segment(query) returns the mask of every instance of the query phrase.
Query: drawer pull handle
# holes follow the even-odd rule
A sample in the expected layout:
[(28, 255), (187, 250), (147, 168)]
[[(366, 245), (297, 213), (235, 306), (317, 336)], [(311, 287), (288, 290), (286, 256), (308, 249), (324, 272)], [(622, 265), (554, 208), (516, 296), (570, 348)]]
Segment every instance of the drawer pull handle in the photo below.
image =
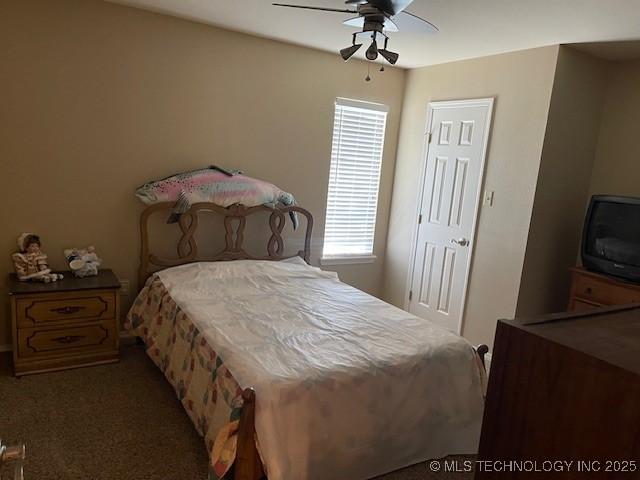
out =
[(75, 335), (67, 335), (69, 336), (57, 337), (52, 339), (52, 342), (53, 341), (64, 344), (69, 344), (77, 342), (85, 338), (85, 336)]
[(50, 311), (57, 313), (67, 315), (77, 313), (86, 307), (76, 306), (67, 306), (65, 307), (54, 308)]
[(590, 294), (592, 293), (592, 289), (591, 287), (587, 287), (585, 290), (585, 293)]

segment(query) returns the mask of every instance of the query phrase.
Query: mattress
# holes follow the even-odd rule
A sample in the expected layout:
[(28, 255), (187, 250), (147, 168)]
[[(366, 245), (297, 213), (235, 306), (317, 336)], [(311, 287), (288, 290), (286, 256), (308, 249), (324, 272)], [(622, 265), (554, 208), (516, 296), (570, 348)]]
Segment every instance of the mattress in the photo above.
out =
[(165, 373), (209, 447), (214, 477), (225, 474), (235, 455), (235, 432), (241, 404), (241, 390), (250, 386), (256, 390), (256, 439), (269, 480), (316, 480), (338, 479), (363, 480), (418, 462), (447, 455), (476, 452), (482, 418), (484, 374), (472, 346), (462, 338), (426, 320), (417, 317), (340, 282), (335, 273), (322, 271), (300, 262), (247, 261), (196, 263), (164, 270), (152, 277), (132, 308), (128, 322), (131, 329), (146, 340), (149, 354)]

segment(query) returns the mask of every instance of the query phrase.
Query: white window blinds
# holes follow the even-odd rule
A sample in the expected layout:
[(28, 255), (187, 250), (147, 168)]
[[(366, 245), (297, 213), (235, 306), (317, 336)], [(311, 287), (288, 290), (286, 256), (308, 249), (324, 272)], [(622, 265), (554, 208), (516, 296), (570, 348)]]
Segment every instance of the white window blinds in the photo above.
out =
[(336, 102), (333, 132), (332, 150), (324, 240), (323, 257), (354, 256), (364, 256), (373, 254), (373, 249), (379, 185), (388, 107), (383, 105), (338, 98)]

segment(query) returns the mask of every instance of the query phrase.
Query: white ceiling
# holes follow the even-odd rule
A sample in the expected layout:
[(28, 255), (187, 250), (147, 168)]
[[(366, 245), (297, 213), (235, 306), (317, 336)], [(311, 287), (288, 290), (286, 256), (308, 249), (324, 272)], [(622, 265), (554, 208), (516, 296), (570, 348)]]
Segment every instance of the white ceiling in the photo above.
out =
[[(560, 43), (569, 43), (640, 39), (640, 0), (416, 0), (406, 10), (427, 19), (439, 27), (440, 33), (422, 35), (406, 33), (391, 34), (389, 49), (400, 53), (399, 65), (410, 68)], [(268, 0), (107, 0), (114, 2), (167, 14), (234, 30), (334, 52), (350, 44), (352, 29), (340, 23), (352, 15), (346, 14), (281, 8), (272, 6)], [(290, 0), (282, 3), (340, 8), (345, 8), (342, 0)]]

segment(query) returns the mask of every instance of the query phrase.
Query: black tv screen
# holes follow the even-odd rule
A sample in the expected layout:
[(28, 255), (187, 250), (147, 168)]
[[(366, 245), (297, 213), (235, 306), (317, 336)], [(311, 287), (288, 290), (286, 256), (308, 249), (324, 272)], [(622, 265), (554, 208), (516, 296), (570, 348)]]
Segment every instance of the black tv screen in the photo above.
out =
[(582, 258), (584, 266), (588, 269), (616, 276), (633, 281), (640, 281), (640, 198), (605, 196), (592, 196), (585, 223), (582, 246)]

